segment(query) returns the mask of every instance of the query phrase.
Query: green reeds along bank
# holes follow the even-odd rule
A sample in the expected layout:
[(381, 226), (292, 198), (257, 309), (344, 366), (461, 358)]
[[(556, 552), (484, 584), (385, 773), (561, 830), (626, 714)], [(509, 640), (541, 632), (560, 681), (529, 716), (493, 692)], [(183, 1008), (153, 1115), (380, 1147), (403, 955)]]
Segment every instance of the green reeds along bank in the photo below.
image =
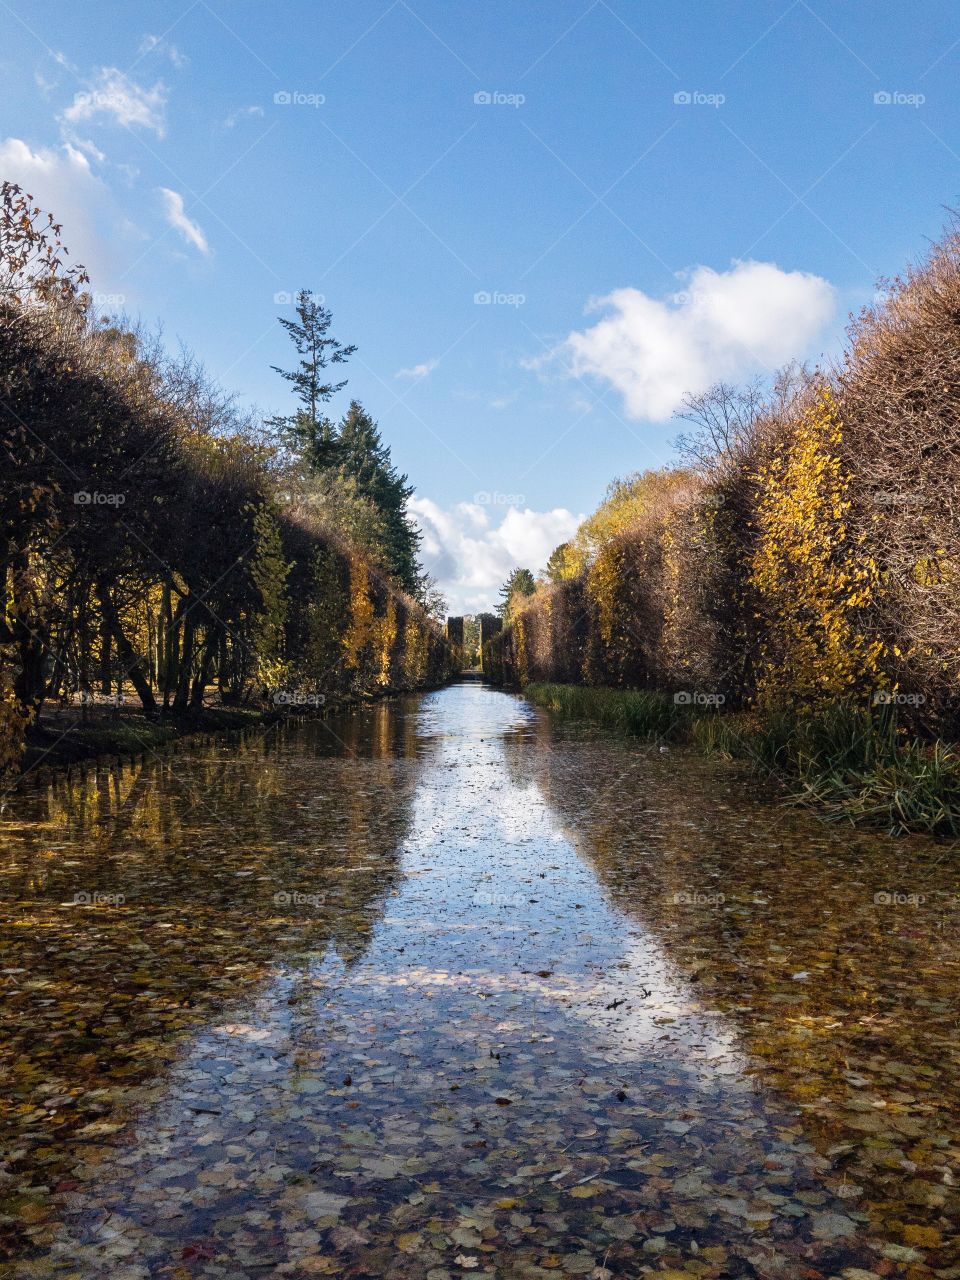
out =
[(688, 739), (695, 712), (689, 707), (675, 702), (671, 696), (657, 692), (547, 683), (531, 683), (524, 688), (524, 695), (539, 706), (574, 719), (587, 720), (634, 736), (682, 741)]
[(815, 713), (728, 713), (676, 704), (668, 694), (533, 682), (523, 692), (533, 703), (570, 718), (587, 720), (634, 736), (692, 743), (707, 753), (748, 761), (758, 774), (779, 780), (792, 802), (814, 806), (828, 819), (885, 829), (895, 834), (918, 832), (944, 837), (960, 837), (960, 754), (954, 746), (941, 741), (925, 742), (906, 733), (898, 723), (895, 708), (833, 704)]

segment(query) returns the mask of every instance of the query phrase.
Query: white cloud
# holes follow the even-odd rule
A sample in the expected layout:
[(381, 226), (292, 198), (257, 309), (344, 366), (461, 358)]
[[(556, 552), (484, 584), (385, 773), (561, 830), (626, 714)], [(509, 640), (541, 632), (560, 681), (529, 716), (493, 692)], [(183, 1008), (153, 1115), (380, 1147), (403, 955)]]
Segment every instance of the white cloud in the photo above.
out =
[(262, 106), (256, 105), (241, 107), (230, 113), (223, 122), (223, 127), (230, 129), (234, 128), (242, 119), (264, 117), (264, 110)]
[(627, 414), (662, 422), (680, 407), (684, 395), (701, 392), (719, 380), (737, 380), (758, 372), (769, 372), (792, 359), (803, 357), (834, 315), (836, 293), (827, 280), (809, 273), (782, 270), (772, 263), (740, 261), (723, 273), (701, 265), (690, 272), (685, 291), (658, 300), (632, 287), (621, 288), (591, 304), (591, 310), (606, 308), (611, 312), (591, 328), (571, 333), (552, 355), (566, 360), (571, 376), (591, 376), (610, 382), (623, 396)]
[(159, 188), (163, 200), (166, 219), (170, 225), (178, 231), (186, 242), (205, 254), (209, 253), (209, 246), (205, 236), (199, 225), (188, 217), (184, 210), (184, 199), (179, 193), (167, 188)]
[(70, 145), (83, 153), (89, 159), (101, 165), (107, 164), (107, 158), (105, 154), (92, 140), (79, 137), (75, 137), (70, 140)]
[(502, 411), (508, 408), (518, 400), (520, 392), (514, 391), (507, 394), (495, 397), (489, 401), (489, 407), (496, 411)]
[(0, 140), (0, 171), (6, 179), (18, 183), (35, 197), (36, 203), (63, 225), (63, 239), (70, 252), (69, 263), (83, 263), (91, 275), (91, 289), (107, 290), (117, 277), (117, 249), (135, 230), (126, 221), (107, 186), (96, 176), (86, 155), (73, 145), (33, 149), (23, 140), (13, 137)]
[(58, 81), (48, 78), (41, 69), (34, 70), (34, 80), (39, 90), (45, 97), (49, 97), (51, 93), (58, 85)]
[(62, 113), (61, 120), (71, 125), (101, 116), (112, 117), (117, 123), (129, 127), (138, 126), (152, 130), (161, 138), (164, 133), (163, 111), (166, 101), (166, 88), (160, 81), (150, 89), (145, 89), (117, 68), (103, 67), (88, 88), (77, 93), (71, 105)]
[(186, 66), (189, 60), (175, 45), (163, 38), (152, 34), (148, 34), (143, 37), (139, 49), (141, 56), (153, 53), (167, 57), (176, 68), (180, 69)]
[(490, 504), (490, 499), (499, 495), (477, 494), (479, 501), (459, 503), (447, 510), (427, 498), (413, 497), (409, 507), (423, 533), (422, 554), (427, 569), (437, 580), (453, 614), (491, 610), (497, 602), (499, 589), (514, 567), (528, 567), (535, 573), (541, 571), (555, 546), (571, 537), (584, 517), (562, 508), (540, 512), (518, 505), (505, 508)]
[(394, 377), (398, 379), (420, 379), (426, 376), (438, 366), (439, 361), (436, 359), (432, 359), (408, 368), (402, 368), (395, 373)]

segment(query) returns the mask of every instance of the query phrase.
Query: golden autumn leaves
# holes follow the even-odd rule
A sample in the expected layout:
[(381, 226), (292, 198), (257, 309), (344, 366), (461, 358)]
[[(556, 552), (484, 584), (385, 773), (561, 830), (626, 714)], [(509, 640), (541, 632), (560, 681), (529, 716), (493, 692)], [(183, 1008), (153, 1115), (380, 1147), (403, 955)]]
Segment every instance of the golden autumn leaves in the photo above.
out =
[(860, 685), (875, 689), (882, 680), (883, 643), (862, 633), (860, 620), (880, 589), (880, 568), (864, 550), (864, 539), (849, 528), (849, 480), (839, 456), (843, 428), (832, 391), (823, 384), (796, 423), (787, 447), (759, 468), (755, 477), (759, 492), (757, 542), (750, 564), (750, 583), (757, 594), (768, 635), (762, 644), (757, 700), (760, 705), (775, 705), (788, 696), (814, 703), (848, 696)]

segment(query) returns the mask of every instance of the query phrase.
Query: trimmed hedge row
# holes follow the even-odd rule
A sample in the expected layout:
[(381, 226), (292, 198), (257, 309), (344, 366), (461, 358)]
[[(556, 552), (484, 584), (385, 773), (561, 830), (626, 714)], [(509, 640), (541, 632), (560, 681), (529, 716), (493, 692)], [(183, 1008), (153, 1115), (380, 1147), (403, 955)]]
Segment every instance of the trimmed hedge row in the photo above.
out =
[(598, 545), (577, 573), (541, 588), (503, 633), (487, 640), (483, 662), (491, 679), (522, 688), (530, 681), (646, 689), (716, 698), (727, 708), (816, 714), (829, 704), (892, 705), (920, 736), (960, 737), (960, 327), (960, 239), (953, 229), (922, 264), (891, 284), (886, 301), (865, 311), (851, 326), (849, 350), (837, 372), (812, 374), (790, 395), (767, 403), (736, 442), (687, 472), (665, 472), (641, 513)]

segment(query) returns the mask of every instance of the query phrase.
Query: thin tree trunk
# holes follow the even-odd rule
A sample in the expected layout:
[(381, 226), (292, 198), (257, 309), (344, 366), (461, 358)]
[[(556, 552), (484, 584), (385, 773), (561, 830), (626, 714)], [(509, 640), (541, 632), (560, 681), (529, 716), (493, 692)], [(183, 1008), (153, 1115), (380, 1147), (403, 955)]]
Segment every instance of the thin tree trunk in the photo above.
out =
[(103, 579), (99, 579), (96, 585), (97, 597), (111, 634), (115, 643), (123, 672), (129, 677), (141, 701), (144, 711), (149, 714), (157, 711), (157, 704), (147, 676), (143, 659), (136, 653), (123, 631), (118, 614), (107, 584)]
[(175, 714), (182, 714), (186, 711), (190, 694), (190, 686), (193, 658), (195, 627), (193, 611), (188, 606), (184, 614), (183, 627), (183, 640), (179, 663), (179, 675), (173, 709)]
[(211, 630), (207, 635), (203, 651), (199, 672), (194, 680), (191, 698), (191, 706), (198, 711), (203, 709), (203, 695), (209, 680), (213, 662), (219, 647), (219, 630)]
[(38, 711), (43, 704), (46, 682), (45, 661), (49, 648), (49, 637), (41, 632), (41, 619), (35, 603), (31, 616), (32, 578), (28, 553), (16, 552), (13, 559), (12, 572), (13, 623), (11, 632), (18, 649), (19, 670), (13, 682), (15, 696), (25, 706)]
[(100, 653), (99, 657), (100, 679), (100, 687), (102, 695), (109, 695), (111, 691), (111, 634), (109, 624), (105, 614), (102, 613), (100, 631)]
[(168, 592), (166, 603), (166, 613), (164, 619), (164, 644), (165, 654), (163, 684), (163, 705), (165, 711), (169, 709), (170, 701), (177, 687), (180, 664), (180, 650), (182, 621), (187, 604), (187, 598), (182, 596), (178, 599), (176, 607), (171, 613), (171, 598)]
[(170, 581), (166, 579), (163, 584), (157, 627), (157, 681), (158, 687), (165, 692), (167, 687), (167, 668), (169, 628), (172, 618)]

